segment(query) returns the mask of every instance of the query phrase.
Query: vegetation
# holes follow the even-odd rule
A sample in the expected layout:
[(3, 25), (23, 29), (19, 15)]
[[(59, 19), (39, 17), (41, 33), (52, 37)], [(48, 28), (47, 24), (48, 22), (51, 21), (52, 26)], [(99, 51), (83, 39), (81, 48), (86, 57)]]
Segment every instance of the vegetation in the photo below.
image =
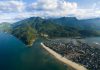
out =
[(36, 39), (36, 35), (37, 33), (35, 29), (34, 29), (30, 26), (27, 26), (23, 27), (19, 27), (14, 29), (12, 33), (12, 34), (18, 38), (18, 39), (22, 40), (25, 44), (30, 45), (32, 45), (33, 41)]
[(88, 21), (87, 19), (88, 23), (87, 24), (86, 20), (77, 20), (77, 19), (73, 17), (69, 17), (55, 18), (43, 19), (39, 17), (33, 17), (17, 22), (13, 24), (12, 25), (13, 29), (12, 34), (21, 40), (26, 44), (31, 44), (33, 40), (34, 40), (38, 37), (36, 36), (48, 37), (48, 38), (63, 37), (85, 37), (89, 36), (87, 37), (94, 36), (100, 36), (100, 31), (98, 27), (93, 27), (92, 24), (94, 25), (94, 23), (91, 23), (90, 25), (90, 20)]

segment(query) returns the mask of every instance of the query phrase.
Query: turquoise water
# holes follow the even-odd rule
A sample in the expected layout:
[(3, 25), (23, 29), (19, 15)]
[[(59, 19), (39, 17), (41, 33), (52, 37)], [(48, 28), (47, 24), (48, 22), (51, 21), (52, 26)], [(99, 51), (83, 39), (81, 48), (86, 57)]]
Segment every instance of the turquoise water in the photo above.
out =
[(66, 68), (65, 65), (57, 60), (53, 57), (46, 51), (40, 46), (40, 44), (41, 40), (39, 39), (37, 40), (31, 48), (26, 47), (23, 43), (16, 38), (11, 35), (4, 33), (0, 33), (0, 70), (70, 70), (72, 69), (68, 69), (66, 65)]

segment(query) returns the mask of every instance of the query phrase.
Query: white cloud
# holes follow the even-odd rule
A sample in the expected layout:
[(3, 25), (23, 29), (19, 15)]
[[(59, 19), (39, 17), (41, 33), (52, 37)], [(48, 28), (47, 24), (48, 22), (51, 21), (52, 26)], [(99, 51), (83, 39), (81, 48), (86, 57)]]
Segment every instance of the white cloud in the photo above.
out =
[(13, 22), (17, 20), (20, 20), (34, 16), (47, 17), (60, 17), (72, 15), (80, 19), (83, 18), (87, 18), (100, 17), (100, 2), (96, 3), (95, 2), (92, 6), (91, 4), (91, 8), (80, 8), (80, 6), (75, 2), (70, 2), (63, 0), (36, 0), (35, 2), (31, 3), (27, 3), (23, 1), (19, 0), (3, 0), (1, 1), (0, 2), (0, 22)]
[(35, 12), (35, 14), (38, 14), (40, 16), (44, 16), (45, 17), (49, 16), (54, 17), (60, 17), (65, 16), (72, 15), (80, 19), (89, 18), (91, 18), (100, 17), (100, 8), (98, 6), (100, 5), (99, 1), (98, 3), (94, 3), (91, 7), (91, 8), (86, 7), (88, 8), (80, 8), (77, 3), (73, 2), (68, 2), (64, 0), (37, 0), (36, 2), (32, 3), (31, 8), (31, 10), (34, 10), (32, 12), (36, 11)]
[(58, 4), (57, 5), (58, 0), (38, 0), (37, 2), (33, 3), (32, 4), (33, 9), (39, 10), (37, 9), (44, 10), (52, 10), (56, 9)]
[(22, 12), (25, 8), (25, 4), (21, 1), (16, 1), (12, 0), (14, 1), (0, 1), (0, 12), (4, 12), (2, 13), (7, 12)]
[(13, 20), (15, 16), (15, 13), (8, 13), (10, 14), (6, 13), (1, 13), (0, 16), (0, 23), (3, 22), (15, 22), (15, 20)]
[[(32, 2), (31, 9), (31, 10), (35, 11), (33, 10), (37, 11), (38, 15), (40, 13), (41, 16), (44, 16), (44, 15), (47, 16), (66, 16), (68, 14), (72, 14), (76, 11), (77, 7), (77, 3), (73, 2), (74, 3), (67, 2), (63, 0), (58, 1), (60, 0), (38, 0), (37, 2), (33, 3)], [(42, 12), (42, 15), (41, 14)]]
[(78, 9), (76, 10), (78, 11), (74, 12), (74, 16), (75, 16), (80, 19), (82, 19), (93, 18), (100, 17), (100, 10), (95, 8), (91, 8), (89, 9)]

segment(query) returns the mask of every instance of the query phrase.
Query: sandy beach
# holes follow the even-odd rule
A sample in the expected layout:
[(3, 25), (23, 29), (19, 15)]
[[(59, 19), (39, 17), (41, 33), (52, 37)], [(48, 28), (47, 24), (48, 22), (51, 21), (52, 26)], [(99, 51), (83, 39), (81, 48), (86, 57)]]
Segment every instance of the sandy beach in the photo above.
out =
[(62, 57), (62, 56), (51, 49), (47, 47), (42, 43), (41, 42), (42, 47), (48, 51), (50, 53), (57, 59), (66, 64), (70, 66), (76, 70), (88, 70), (86, 68), (81, 65), (71, 61), (72, 60), (67, 59), (64, 57)]

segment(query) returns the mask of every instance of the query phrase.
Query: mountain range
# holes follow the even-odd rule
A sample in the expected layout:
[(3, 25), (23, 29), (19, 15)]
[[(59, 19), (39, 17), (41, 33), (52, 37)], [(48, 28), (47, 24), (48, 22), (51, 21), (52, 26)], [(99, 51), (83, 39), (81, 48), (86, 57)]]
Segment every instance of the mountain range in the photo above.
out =
[(11, 23), (12, 31), (11, 29), (11, 34), (15, 36), (19, 39), (23, 41), (24, 43), (29, 45), (34, 41), (35, 41), (36, 38), (41, 37), (51, 38), (60, 37), (87, 37), (96, 36), (100, 36), (100, 18), (88, 19), (80, 20), (74, 17), (68, 17), (54, 18), (50, 18), (44, 19), (40, 17), (32, 17), (25, 19), (12, 24)]

